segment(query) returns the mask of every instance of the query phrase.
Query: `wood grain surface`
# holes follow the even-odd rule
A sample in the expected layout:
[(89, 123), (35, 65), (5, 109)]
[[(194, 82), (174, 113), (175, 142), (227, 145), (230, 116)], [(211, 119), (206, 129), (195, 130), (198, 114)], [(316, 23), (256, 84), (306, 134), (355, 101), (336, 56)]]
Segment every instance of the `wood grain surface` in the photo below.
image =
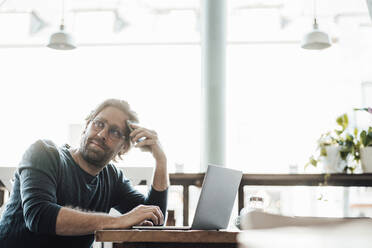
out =
[(127, 230), (99, 230), (95, 232), (95, 238), (97, 242), (153, 242), (176, 243), (237, 243), (236, 239), (239, 231), (215, 231), (193, 230), (186, 231), (168, 230)]

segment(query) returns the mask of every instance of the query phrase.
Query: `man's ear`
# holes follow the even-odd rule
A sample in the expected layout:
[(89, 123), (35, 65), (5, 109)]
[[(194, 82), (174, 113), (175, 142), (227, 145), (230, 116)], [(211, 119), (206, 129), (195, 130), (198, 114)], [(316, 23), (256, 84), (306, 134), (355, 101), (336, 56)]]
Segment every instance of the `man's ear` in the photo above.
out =
[(129, 149), (130, 147), (130, 145), (126, 142), (125, 141), (119, 153), (121, 155), (125, 154)]

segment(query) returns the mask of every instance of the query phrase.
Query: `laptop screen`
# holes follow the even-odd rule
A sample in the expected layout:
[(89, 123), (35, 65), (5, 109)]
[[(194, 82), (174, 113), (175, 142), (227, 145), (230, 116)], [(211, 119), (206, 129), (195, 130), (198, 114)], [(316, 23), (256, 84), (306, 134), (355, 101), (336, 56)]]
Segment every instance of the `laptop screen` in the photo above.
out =
[(204, 179), (202, 188), (195, 214), (192, 226), (192, 229), (208, 230), (219, 229), (223, 229), (227, 228), (230, 218), (235, 199), (237, 194), (242, 176), (242, 172), (240, 171), (218, 166), (209, 165)]

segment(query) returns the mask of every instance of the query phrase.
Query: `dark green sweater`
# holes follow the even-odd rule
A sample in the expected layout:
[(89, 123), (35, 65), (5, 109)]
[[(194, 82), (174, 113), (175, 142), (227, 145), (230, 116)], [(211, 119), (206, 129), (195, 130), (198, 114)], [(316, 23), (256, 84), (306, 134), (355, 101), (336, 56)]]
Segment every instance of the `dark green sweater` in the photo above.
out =
[(165, 215), (167, 200), (167, 190), (161, 192), (151, 189), (147, 197), (135, 190), (120, 170), (110, 163), (96, 176), (92, 176), (84, 171), (74, 161), (70, 153), (66, 147), (58, 148), (51, 141), (39, 140), (26, 151), (15, 175), (14, 187), (0, 222), (0, 248), (7, 247), (27, 248), (39, 247), (90, 247), (94, 239), (94, 235), (76, 236), (59, 236), (55, 234), (57, 214), (62, 206), (66, 206), (83, 210), (108, 213), (112, 207), (122, 213), (126, 213), (140, 204), (153, 205), (158, 205)]

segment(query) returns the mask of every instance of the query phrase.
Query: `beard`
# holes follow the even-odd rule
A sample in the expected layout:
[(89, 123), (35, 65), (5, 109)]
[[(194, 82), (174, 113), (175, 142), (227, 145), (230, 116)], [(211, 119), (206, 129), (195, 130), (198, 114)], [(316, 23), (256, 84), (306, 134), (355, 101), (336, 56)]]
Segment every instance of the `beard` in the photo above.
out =
[[(85, 135), (81, 142), (79, 150), (79, 152), (84, 160), (95, 167), (100, 169), (104, 167), (110, 162), (113, 157), (114, 152), (100, 139), (98, 138), (89, 138), (88, 135)], [(94, 143), (98, 144), (99, 146), (98, 148)]]

